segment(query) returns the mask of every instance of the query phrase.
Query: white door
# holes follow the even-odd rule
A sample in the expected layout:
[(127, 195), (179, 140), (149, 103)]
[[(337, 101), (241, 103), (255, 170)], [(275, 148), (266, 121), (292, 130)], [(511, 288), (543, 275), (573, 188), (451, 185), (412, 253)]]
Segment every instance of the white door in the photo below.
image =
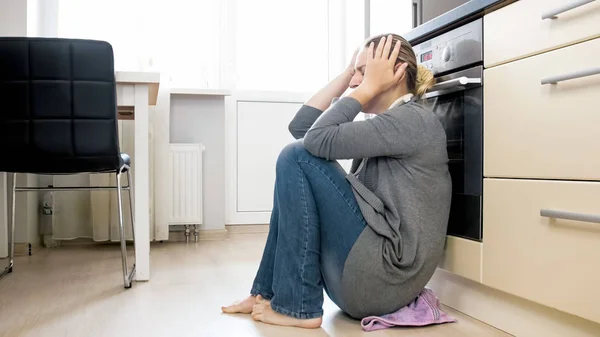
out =
[(297, 111), (308, 97), (308, 94), (296, 93), (266, 92), (245, 92), (235, 92), (231, 97), (226, 99), (225, 111), (226, 135), (225, 145), (226, 153), (226, 224), (265, 224), (269, 222), (271, 212), (275, 177), (275, 164), (279, 153), (288, 144), (294, 140), (288, 130), (288, 126)]

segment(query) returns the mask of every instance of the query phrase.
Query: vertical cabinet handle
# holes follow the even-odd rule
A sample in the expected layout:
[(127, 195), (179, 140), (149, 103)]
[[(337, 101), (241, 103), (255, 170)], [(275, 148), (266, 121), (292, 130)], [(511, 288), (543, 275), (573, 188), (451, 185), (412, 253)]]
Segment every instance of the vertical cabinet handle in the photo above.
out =
[(548, 11), (542, 14), (542, 20), (549, 19), (557, 19), (557, 15), (561, 14), (568, 11), (584, 5), (596, 1), (594, 0), (575, 0), (554, 9)]

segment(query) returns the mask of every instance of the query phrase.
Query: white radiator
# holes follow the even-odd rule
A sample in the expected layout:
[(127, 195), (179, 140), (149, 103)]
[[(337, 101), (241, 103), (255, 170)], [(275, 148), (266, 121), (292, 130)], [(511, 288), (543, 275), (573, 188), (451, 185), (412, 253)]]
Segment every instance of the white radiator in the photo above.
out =
[(169, 225), (202, 224), (203, 220), (202, 175), (202, 162), (203, 144), (172, 144), (170, 146), (170, 170), (171, 192), (170, 199)]

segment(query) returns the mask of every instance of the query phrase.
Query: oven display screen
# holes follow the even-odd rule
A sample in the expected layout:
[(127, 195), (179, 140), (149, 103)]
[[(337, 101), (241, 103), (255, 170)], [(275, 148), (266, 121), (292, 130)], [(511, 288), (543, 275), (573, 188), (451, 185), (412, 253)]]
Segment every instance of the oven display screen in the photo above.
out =
[(421, 62), (425, 62), (431, 60), (432, 58), (432, 51), (428, 51), (428, 52), (421, 54)]

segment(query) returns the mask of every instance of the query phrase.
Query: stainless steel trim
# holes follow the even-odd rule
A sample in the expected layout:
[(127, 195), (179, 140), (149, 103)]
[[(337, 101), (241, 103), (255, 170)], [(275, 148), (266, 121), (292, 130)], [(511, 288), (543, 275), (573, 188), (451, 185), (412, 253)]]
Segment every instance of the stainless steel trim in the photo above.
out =
[(556, 84), (560, 82), (580, 78), (595, 75), (600, 75), (600, 67), (596, 68), (578, 71), (568, 74), (548, 77), (541, 80), (541, 85), (552, 84)]
[(593, 223), (600, 223), (600, 215), (589, 214), (570, 212), (556, 210), (544, 209), (540, 209), (540, 216), (544, 217), (560, 219), (569, 220), (579, 221)]
[(430, 91), (434, 91), (448, 89), (458, 86), (464, 86), (470, 84), (481, 84), (481, 78), (472, 78), (464, 77), (465, 76), (450, 80), (449, 80), (436, 84), (430, 88)]
[(575, 0), (571, 2), (561, 6), (548, 11), (542, 14), (541, 18), (543, 19), (541, 20), (550, 19), (558, 19), (557, 15), (561, 14), (568, 11), (584, 5), (596, 1), (594, 0)]
[(431, 87), (429, 91), (424, 96), (425, 99), (432, 98), (443, 95), (482, 86), (483, 67), (482, 69), (481, 65), (461, 71), (443, 76), (437, 78), (438, 83)]

